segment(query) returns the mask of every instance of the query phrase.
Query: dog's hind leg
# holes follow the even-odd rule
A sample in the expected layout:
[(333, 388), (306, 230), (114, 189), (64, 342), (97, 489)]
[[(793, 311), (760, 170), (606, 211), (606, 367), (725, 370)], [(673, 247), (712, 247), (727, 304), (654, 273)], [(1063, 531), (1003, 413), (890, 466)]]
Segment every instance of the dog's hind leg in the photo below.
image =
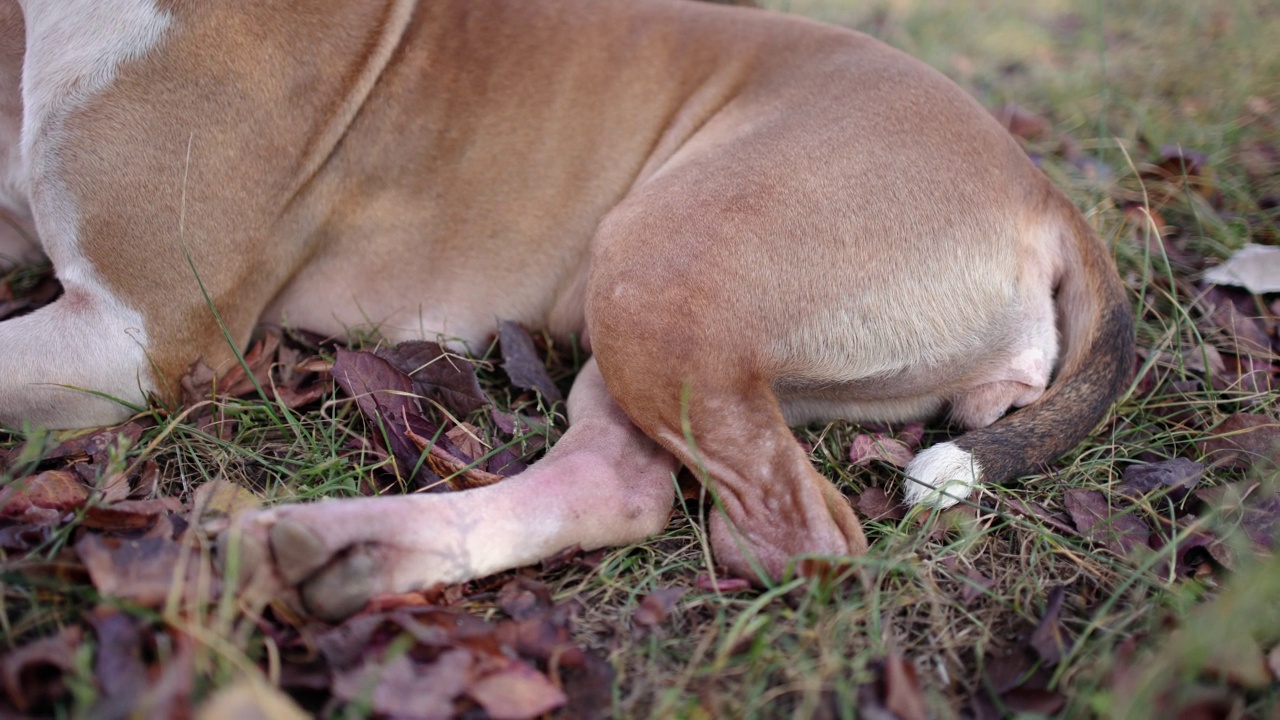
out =
[(784, 578), (792, 559), (802, 555), (843, 556), (864, 554), (867, 545), (855, 512), (838, 490), (815, 470), (787, 424), (755, 334), (738, 315), (746, 303), (720, 295), (714, 266), (680, 255), (681, 249), (630, 254), (637, 243), (658, 244), (654, 238), (696, 232), (689, 228), (625, 222), (603, 225), (586, 302), (593, 350), (612, 395), (635, 424), (681, 460), (692, 472), (708, 481), (717, 508), (711, 517), (710, 534), (717, 561), (739, 576), (760, 580)]
[(818, 474), (786, 423), (776, 396), (766, 380), (751, 375), (745, 364), (715, 357), (713, 348), (697, 348), (707, 356), (691, 365), (689, 355), (673, 351), (678, 357), (655, 357), (668, 349), (655, 348), (652, 355), (632, 337), (615, 344), (604, 334), (594, 337), (594, 348), (615, 395), (634, 423), (678, 457), (686, 467), (709, 483), (715, 505), (709, 529), (716, 560), (737, 575), (758, 580), (784, 578), (793, 559), (803, 555), (839, 556), (860, 555), (866, 551), (867, 543), (851, 505), (827, 479)]
[[(468, 580), (539, 561), (575, 544), (586, 550), (638, 541), (661, 531), (671, 515), (677, 460), (636, 429), (609, 395), (593, 359), (579, 374), (568, 401), (570, 428), (544, 458), (522, 474), (487, 487), (452, 493), (343, 500), (280, 507), (244, 516), (222, 539), (222, 561), (227, 568), (238, 562), (240, 575), (269, 593), (289, 598), (314, 615), (334, 620), (355, 613), (373, 596)], [(229, 545), (241, 537), (234, 563)]]

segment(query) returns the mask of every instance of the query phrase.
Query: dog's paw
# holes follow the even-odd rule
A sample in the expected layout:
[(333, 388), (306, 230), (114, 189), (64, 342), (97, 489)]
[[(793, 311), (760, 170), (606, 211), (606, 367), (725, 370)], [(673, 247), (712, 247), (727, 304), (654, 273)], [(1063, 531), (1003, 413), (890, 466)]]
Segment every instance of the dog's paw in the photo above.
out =
[(938, 508), (948, 508), (969, 497), (981, 481), (982, 469), (972, 454), (951, 442), (946, 442), (931, 447), (919, 453), (905, 468), (906, 478), (904, 492), (906, 502), (911, 505), (921, 504)]
[(391, 551), (374, 542), (345, 545), (323, 531), (325, 524), (321, 506), (291, 506), (239, 515), (218, 538), (217, 557), (225, 577), (235, 576), (234, 588), (248, 597), (264, 601), (281, 600), (297, 612), (330, 621), (341, 620), (361, 610), (373, 597), (391, 592)]

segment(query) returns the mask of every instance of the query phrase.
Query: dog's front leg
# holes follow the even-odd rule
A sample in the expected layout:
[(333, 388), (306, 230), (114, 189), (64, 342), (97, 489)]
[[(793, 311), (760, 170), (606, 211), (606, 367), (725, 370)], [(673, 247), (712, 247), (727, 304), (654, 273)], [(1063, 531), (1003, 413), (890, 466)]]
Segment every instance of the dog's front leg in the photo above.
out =
[(54, 303), (31, 314), (0, 323), (0, 426), (17, 427), (26, 422), (48, 427), (74, 427), (111, 424), (130, 413), (129, 405), (142, 403), (144, 393), (153, 389), (146, 353), (147, 339), (141, 318), (103, 287), (63, 281), (67, 285), (65, 295)]
[(545, 458), (520, 475), (483, 488), (454, 493), (341, 500), (302, 505), (288, 505), (242, 517), (220, 540), (222, 563), (253, 583), (249, 587), (285, 597), (314, 615), (334, 620), (357, 612), (372, 596), (467, 580), (535, 562), (573, 545), (591, 549), (639, 541), (662, 530), (671, 512), (677, 460), (634, 427), (608, 393), (594, 359), (579, 374), (569, 398), (570, 428)]

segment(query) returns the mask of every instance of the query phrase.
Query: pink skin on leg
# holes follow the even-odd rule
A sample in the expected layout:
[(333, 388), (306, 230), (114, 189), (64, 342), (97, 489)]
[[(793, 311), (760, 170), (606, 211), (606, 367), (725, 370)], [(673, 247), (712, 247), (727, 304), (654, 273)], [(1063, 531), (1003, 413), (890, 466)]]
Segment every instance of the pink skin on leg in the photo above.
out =
[(635, 543), (664, 529), (674, 501), (673, 473), (679, 468), (676, 459), (635, 428), (608, 394), (594, 359), (579, 374), (568, 401), (570, 428), (545, 458), (520, 475), (490, 486), (456, 493), (354, 499), (285, 506), (241, 516), (233, 530), (222, 538), (224, 563), (229, 560), (224, 545), (238, 534), (240, 577), (251, 578), (251, 588), (287, 598), (313, 615), (333, 620), (357, 612), (373, 596), (468, 580), (539, 561), (575, 544), (586, 549)]

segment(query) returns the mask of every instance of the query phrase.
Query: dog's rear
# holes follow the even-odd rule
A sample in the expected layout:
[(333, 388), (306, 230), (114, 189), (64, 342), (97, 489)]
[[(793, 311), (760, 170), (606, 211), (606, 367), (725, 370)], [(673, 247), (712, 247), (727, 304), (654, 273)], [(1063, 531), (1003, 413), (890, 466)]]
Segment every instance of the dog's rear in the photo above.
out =
[[(0, 326), (0, 422), (78, 425), (118, 418), (125, 411), (98, 396), (41, 384), (60, 381), (141, 402), (143, 390), (165, 390), (199, 356), (225, 367), (233, 355), (206, 304), (212, 302), (235, 344), (265, 315), (332, 333), (371, 321), (393, 339), (437, 333), (479, 342), (500, 316), (544, 325), (560, 336), (583, 333), (594, 354), (569, 397), (571, 429), (547, 458), (518, 479), (458, 494), (283, 507), (245, 519), (246, 557), (312, 611), (337, 617), (370, 595), (501, 570), (575, 544), (592, 547), (640, 540), (667, 519), (675, 460), (707, 472), (724, 513), (713, 516), (712, 538), (719, 560), (745, 576), (779, 577), (796, 554), (857, 555), (866, 545), (853, 510), (795, 442), (787, 423), (830, 418), (905, 420), (951, 413), (962, 426), (987, 426), (1013, 404), (1028, 408), (922, 455), (908, 474), (944, 491), (1023, 473), (1074, 444), (1101, 417), (1127, 372), (1130, 336), (1123, 293), (1098, 238), (989, 115), (941, 75), (867, 37), (806, 21), (696, 3), (497, 0), (203, 4), (154, 5), (147, 0), (28, 3), (23, 168), (38, 231), (68, 293), (51, 307)], [(1045, 393), (1060, 345), (1055, 324), (1064, 329), (1059, 381)]]
[(1096, 427), (1130, 379), (1134, 353), (1132, 312), (1111, 261), (1096, 233), (1056, 190), (1049, 188), (1044, 215), (1054, 221), (1045, 226), (1046, 242), (1060, 246), (1065, 261), (1054, 282), (1056, 289), (1056, 310), (1065, 351), (1053, 384), (1040, 398), (989, 426), (972, 429), (953, 442), (942, 443), (920, 453), (906, 469), (906, 497), (911, 503), (927, 502), (944, 508), (964, 499), (981, 483), (1000, 483), (1037, 470), (1076, 445)]

